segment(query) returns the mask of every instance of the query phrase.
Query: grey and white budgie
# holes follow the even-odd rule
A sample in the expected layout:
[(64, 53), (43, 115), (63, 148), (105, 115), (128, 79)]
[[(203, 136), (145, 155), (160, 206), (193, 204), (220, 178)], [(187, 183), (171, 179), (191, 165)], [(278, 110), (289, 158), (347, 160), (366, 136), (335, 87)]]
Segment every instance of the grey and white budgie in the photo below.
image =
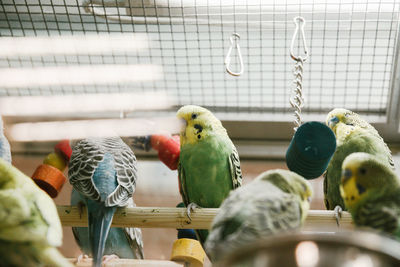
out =
[(11, 163), (11, 155), (10, 146), (8, 141), (4, 134), (4, 127), (2, 119), (0, 115), (0, 158), (1, 158), (10, 163)]
[(296, 229), (300, 227), (304, 221), (308, 212), (310, 199), (312, 195), (312, 190), (310, 184), (304, 178), (293, 172), (280, 169), (267, 171), (259, 175), (254, 181), (231, 192), (221, 205), (218, 213), (214, 219), (212, 225), (211, 230), (205, 245), (206, 250), (212, 261), (218, 261), (228, 254), (237, 249), (244, 247), (257, 240), (273, 234)]
[[(108, 138), (94, 138), (81, 140), (74, 146), (69, 165), (69, 180), (75, 190), (81, 194), (87, 207), (90, 245), (93, 257), (93, 266), (100, 267), (113, 216), (118, 207), (127, 207), (131, 201), (132, 196), (135, 190), (137, 175), (137, 164), (135, 155), (129, 147), (118, 137), (112, 137)], [(129, 236), (133, 251), (138, 248), (142, 249), (142, 242), (141, 237), (133, 234)], [(126, 244), (126, 235), (122, 235), (121, 244)], [(137, 246), (132, 244), (137, 242)]]

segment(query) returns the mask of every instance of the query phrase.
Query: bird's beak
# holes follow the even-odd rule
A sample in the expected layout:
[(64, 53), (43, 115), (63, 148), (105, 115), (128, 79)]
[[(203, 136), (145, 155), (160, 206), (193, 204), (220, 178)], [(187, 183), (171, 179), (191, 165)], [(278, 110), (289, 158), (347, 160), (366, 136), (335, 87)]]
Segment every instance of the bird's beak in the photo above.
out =
[(335, 116), (328, 121), (328, 125), (331, 129), (339, 122), (339, 118), (336, 116)]
[(342, 175), (341, 182), (343, 185), (351, 178), (353, 174), (351, 170), (349, 169), (345, 169), (342, 171)]

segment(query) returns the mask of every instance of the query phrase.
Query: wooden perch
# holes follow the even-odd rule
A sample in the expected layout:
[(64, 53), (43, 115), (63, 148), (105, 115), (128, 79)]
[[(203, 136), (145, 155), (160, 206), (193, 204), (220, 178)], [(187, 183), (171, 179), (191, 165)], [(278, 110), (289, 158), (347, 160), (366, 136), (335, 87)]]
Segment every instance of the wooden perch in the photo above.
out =
[[(127, 259), (114, 259), (102, 265), (104, 267), (116, 267), (114, 266), (123, 267), (130, 267), (134, 266), (143, 267), (184, 267), (185, 265), (184, 263), (162, 260), (147, 260)], [(81, 262), (75, 265), (75, 266), (80, 267), (92, 267), (92, 259), (86, 259)], [(75, 264), (76, 259), (69, 259), (70, 262)]]
[[(186, 208), (150, 207), (136, 207), (134, 208), (121, 208), (117, 210), (113, 220), (112, 227), (128, 227), (157, 228), (202, 229), (209, 229), (214, 216), (218, 213), (218, 209), (204, 208), (195, 209), (191, 214), (191, 222), (186, 215)], [(63, 226), (87, 226), (87, 215), (85, 207), (80, 217), (78, 208), (75, 206), (58, 206), (57, 209)], [(333, 211), (321, 210), (310, 210), (306, 222), (306, 227), (336, 227), (336, 222)], [(340, 221), (340, 228), (353, 228), (351, 216), (348, 212), (343, 212)]]

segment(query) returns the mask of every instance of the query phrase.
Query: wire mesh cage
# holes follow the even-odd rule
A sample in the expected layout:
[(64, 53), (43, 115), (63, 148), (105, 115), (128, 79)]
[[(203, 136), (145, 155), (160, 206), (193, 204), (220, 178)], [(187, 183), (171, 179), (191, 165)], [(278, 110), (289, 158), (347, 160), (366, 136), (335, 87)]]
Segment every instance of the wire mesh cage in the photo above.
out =
[[(243, 0), (212, 1), (208, 0), (3, 0), (0, 4), (0, 35), (9, 37), (38, 36), (95, 35), (145, 33), (151, 42), (148, 50), (137, 52), (114, 52), (95, 54), (78, 53), (73, 55), (0, 56), (0, 65), (3, 69), (60, 66), (153, 64), (162, 66), (164, 75), (155, 81), (123, 82), (116, 81), (103, 84), (80, 84), (76, 85), (5, 87), (0, 85), (0, 96), (127, 92), (165, 91), (176, 100), (177, 105), (193, 103), (228, 112), (275, 112), (289, 116), (289, 100), (292, 88), (294, 62), (289, 56), (289, 48), (294, 29), (293, 18), (299, 15), (306, 19), (305, 34), (310, 50), (310, 56), (304, 67), (304, 78), (305, 112), (324, 112), (335, 107), (344, 107), (357, 111), (385, 117), (388, 107), (399, 23), (400, 2), (393, 0), (321, 0), (303, 1), (291, 0), (277, 1)], [(245, 71), (238, 77), (234, 77), (225, 72), (224, 59), (230, 47), (230, 38), (233, 32), (240, 35), (240, 46)], [(233, 49), (232, 68), (239, 69), (237, 49)]]

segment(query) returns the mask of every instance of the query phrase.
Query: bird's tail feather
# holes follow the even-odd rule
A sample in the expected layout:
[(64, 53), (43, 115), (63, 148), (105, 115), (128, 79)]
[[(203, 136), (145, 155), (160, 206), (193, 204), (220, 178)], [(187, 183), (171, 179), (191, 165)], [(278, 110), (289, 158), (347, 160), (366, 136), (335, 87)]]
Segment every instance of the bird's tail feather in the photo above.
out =
[(209, 233), (208, 230), (197, 230), (195, 231), (199, 242), (200, 242), (203, 246), (207, 238)]
[(106, 241), (111, 225), (114, 214), (116, 210), (116, 207), (105, 207), (103, 203), (89, 200), (88, 203), (88, 212), (89, 234), (89, 238), (91, 242), (92, 253), (93, 257), (93, 267), (100, 267), (102, 262), (102, 258), (104, 251)]

